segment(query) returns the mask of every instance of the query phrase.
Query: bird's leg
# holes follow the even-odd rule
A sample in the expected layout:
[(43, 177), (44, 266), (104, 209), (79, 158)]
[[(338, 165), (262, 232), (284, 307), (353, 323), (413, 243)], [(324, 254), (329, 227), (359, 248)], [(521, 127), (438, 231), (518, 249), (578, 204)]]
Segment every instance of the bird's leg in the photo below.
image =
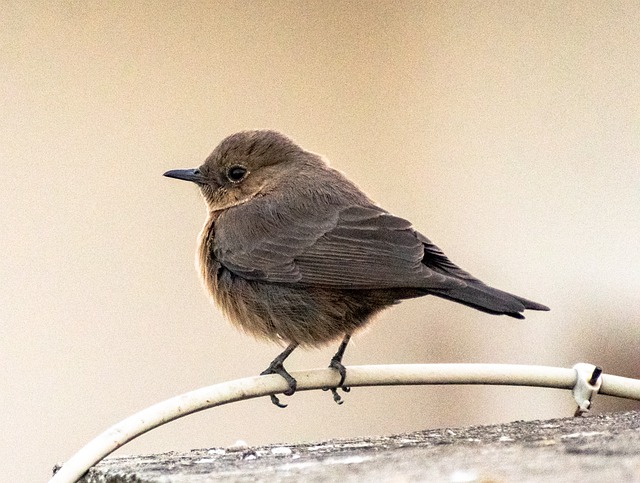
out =
[[(298, 343), (291, 343), (287, 348), (272, 361), (267, 369), (259, 375), (263, 375), (277, 374), (284, 378), (290, 388), (282, 393), (288, 397), (295, 393), (297, 385), (297, 381), (292, 377), (284, 367), (283, 363), (285, 360), (293, 351), (298, 345)], [(272, 394), (270, 397), (273, 404), (281, 408), (287, 407), (287, 405), (280, 402), (277, 396)]]
[(342, 359), (347, 346), (351, 338), (351, 334), (346, 334), (341, 343), (336, 354), (332, 358), (329, 367), (337, 370), (340, 374), (341, 378), (338, 384), (339, 387), (342, 387), (344, 383), (346, 375), (346, 369), (342, 363)]
[(340, 375), (340, 380), (336, 388), (330, 388), (334, 401), (338, 404), (342, 404), (343, 400), (337, 391), (338, 386), (345, 392), (349, 392), (350, 388), (343, 385), (346, 377), (346, 368), (342, 363), (342, 359), (347, 346), (351, 338), (351, 334), (346, 334), (341, 343), (336, 354), (332, 358), (329, 367), (337, 370)]

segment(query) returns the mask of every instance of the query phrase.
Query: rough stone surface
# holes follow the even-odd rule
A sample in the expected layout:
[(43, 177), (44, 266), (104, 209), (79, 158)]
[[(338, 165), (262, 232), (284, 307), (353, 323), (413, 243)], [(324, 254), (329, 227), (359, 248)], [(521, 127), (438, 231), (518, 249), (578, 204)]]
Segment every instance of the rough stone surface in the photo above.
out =
[(194, 450), (188, 452), (107, 458), (90, 471), (81, 482), (86, 483), (154, 483), (254, 482), (296, 482), (414, 481), (487, 482), (518, 481), (640, 481), (640, 412), (624, 412), (585, 417), (535, 421), (518, 421), (507, 424), (421, 431), (391, 436), (252, 447), (245, 446)]

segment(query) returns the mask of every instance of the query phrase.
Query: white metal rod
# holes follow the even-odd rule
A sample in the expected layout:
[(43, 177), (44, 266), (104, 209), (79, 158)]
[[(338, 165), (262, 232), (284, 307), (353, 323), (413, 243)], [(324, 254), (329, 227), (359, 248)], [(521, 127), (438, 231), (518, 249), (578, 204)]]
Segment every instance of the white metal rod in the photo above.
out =
[[(280, 375), (268, 375), (245, 378), (218, 384), (195, 390), (158, 403), (127, 418), (108, 429), (82, 448), (62, 466), (48, 483), (74, 483), (90, 468), (111, 453), (128, 442), (150, 430), (174, 420), (205, 409), (237, 401), (281, 393), (289, 387)], [(543, 366), (490, 364), (405, 364), (407, 365), (348, 366), (345, 385), (352, 387), (363, 386), (468, 384), (531, 386), (565, 389), (573, 389), (577, 380), (576, 370)], [(339, 380), (338, 373), (330, 368), (290, 373), (298, 381), (297, 390), (302, 391), (335, 386)], [(601, 394), (640, 400), (640, 380), (604, 374), (602, 378)]]

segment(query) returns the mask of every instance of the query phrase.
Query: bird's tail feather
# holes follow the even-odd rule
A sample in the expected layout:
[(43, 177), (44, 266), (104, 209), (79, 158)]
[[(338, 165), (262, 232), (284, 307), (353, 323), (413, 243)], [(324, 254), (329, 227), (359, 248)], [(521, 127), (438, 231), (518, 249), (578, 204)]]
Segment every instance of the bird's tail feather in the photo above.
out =
[(501, 315), (502, 314), (521, 319), (525, 317), (520, 313), (527, 309), (545, 311), (550, 310), (546, 306), (512, 294), (491, 287), (481, 282), (467, 282), (467, 286), (448, 290), (431, 292), (433, 295), (469, 306), (478, 310), (493, 314)]

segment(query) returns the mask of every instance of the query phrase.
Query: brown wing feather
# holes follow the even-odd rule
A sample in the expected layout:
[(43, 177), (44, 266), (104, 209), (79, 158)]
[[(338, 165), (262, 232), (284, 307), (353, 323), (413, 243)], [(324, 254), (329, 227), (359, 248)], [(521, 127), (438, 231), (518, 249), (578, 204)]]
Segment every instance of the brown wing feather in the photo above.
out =
[(464, 287), (465, 283), (449, 275), (432, 270), (422, 263), (425, 246), (408, 221), (391, 215), (375, 205), (342, 207), (329, 205), (317, 207), (304, 213), (290, 213), (287, 207), (278, 211), (278, 215), (263, 206), (258, 214), (258, 203), (238, 207), (233, 214), (234, 219), (251, 219), (260, 220), (253, 224), (233, 224), (231, 219), (226, 219), (227, 212), (217, 222), (214, 255), (227, 269), (244, 278), (279, 283), (296, 283), (305, 285), (341, 288), (366, 289), (404, 287), (447, 289), (457, 287)]
[[(253, 203), (239, 206), (222, 214), (216, 224), (214, 255), (221, 264), (236, 275), (247, 279), (276, 283), (342, 289), (414, 289), (464, 304), (489, 313), (510, 315), (519, 318), (525, 309), (548, 310), (545, 306), (489, 286), (451, 262), (441, 250), (425, 237), (414, 230), (408, 221), (394, 216), (373, 204), (344, 206), (329, 204), (304, 204), (305, 212), (294, 211), (291, 204), (279, 206)], [(236, 220), (252, 219), (253, 223), (232, 223)]]

